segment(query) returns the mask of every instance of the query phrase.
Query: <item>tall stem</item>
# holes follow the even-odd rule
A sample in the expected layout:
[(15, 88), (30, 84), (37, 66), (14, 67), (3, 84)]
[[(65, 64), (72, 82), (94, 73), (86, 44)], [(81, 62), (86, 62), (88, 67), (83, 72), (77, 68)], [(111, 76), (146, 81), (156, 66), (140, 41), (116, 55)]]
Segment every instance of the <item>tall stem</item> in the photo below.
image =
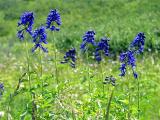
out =
[(27, 47), (28, 48), (27, 42), (25, 40), (25, 47), (26, 51), (27, 65), (27, 70), (28, 78), (29, 88), (31, 96), (32, 99), (31, 88), (31, 82), (30, 69), (30, 60), (28, 51)]
[[(32, 99), (32, 91), (31, 91), (30, 57), (29, 57), (28, 49), (27, 48), (28, 48), (27, 42), (25, 40), (26, 58), (27, 58), (27, 74), (28, 74), (29, 92), (30, 92), (31, 99), (32, 103), (34, 103), (34, 99)], [(34, 107), (32, 106), (32, 120), (36, 120), (36, 109), (35, 108), (36, 106)], [(33, 104), (32, 104), (33, 105)]]
[(139, 79), (137, 77), (137, 82), (138, 86), (137, 84), (138, 88), (138, 120), (139, 120), (140, 116), (139, 114), (140, 112), (140, 92), (139, 83)]
[[(44, 88), (43, 90), (44, 82), (42, 77), (43, 75), (43, 69), (42, 60), (41, 49), (39, 47), (39, 56), (40, 70), (40, 74), (39, 79), (41, 82), (41, 91), (42, 97), (43, 99)], [(42, 119), (43, 117), (43, 112), (44, 112), (42, 108)], [(42, 104), (44, 104), (43, 101)]]
[(101, 61), (100, 63), (101, 75), (102, 84), (103, 96), (105, 93), (104, 87), (103, 80), (104, 82), (103, 78), (104, 80), (103, 71), (103, 66)]
[(54, 70), (55, 78), (54, 76), (57, 86), (58, 94), (59, 92), (59, 82), (58, 75), (57, 62), (57, 51), (55, 41), (54, 34), (53, 32), (53, 37), (54, 39), (52, 40), (54, 47), (54, 62), (55, 72)]
[(89, 73), (90, 73), (89, 61), (89, 57), (88, 50), (86, 50), (86, 54), (87, 62), (87, 79), (89, 82), (89, 94), (91, 91), (91, 81)]
[(41, 83), (41, 87), (42, 97), (43, 95), (43, 86), (44, 82), (42, 77), (43, 73), (43, 69), (42, 60), (41, 51), (39, 47), (39, 56), (40, 68), (40, 77)]
[(114, 89), (116, 88), (114, 88), (111, 93), (108, 103), (106, 111), (106, 120), (109, 120), (109, 115), (111, 102), (113, 97)]
[(130, 102), (131, 98), (130, 93), (130, 82), (127, 76), (128, 82), (128, 120), (130, 120), (131, 116), (130, 109)]

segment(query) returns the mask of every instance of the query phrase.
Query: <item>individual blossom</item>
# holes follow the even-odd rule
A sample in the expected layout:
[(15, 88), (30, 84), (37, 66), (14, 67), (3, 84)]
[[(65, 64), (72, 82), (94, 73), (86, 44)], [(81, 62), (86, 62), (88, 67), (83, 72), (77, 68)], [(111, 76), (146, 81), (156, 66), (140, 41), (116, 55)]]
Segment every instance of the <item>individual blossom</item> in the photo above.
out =
[(25, 12), (21, 15), (20, 19), (18, 23), (18, 29), (19, 29), (17, 33), (17, 37), (22, 40), (24, 40), (24, 33), (26, 32), (30, 34), (31, 36), (32, 34), (32, 29), (34, 22), (34, 17), (33, 12)]
[(132, 42), (131, 41), (130, 48), (131, 50), (136, 52), (137, 53), (142, 53), (144, 49), (145, 39), (146, 38), (143, 32), (138, 33), (137, 35)]
[(36, 49), (39, 48), (44, 52), (48, 52), (47, 48), (43, 47), (42, 44), (43, 43), (44, 44), (48, 44), (47, 39), (47, 35), (45, 29), (45, 28), (46, 27), (42, 26), (38, 28), (33, 32), (32, 39), (33, 37), (33, 41), (35, 44), (33, 48), (32, 47), (32, 52), (35, 52)]
[(100, 42), (98, 42), (97, 47), (95, 53), (95, 57), (98, 62), (100, 62), (102, 60), (101, 57), (101, 52), (105, 52), (103, 53), (107, 56), (109, 56), (109, 46), (108, 42), (111, 40), (106, 37), (102, 37), (104, 38), (101, 38)]
[(87, 48), (86, 47), (88, 43), (92, 44), (92, 45), (96, 46), (95, 39), (95, 32), (92, 30), (88, 30), (90, 31), (87, 31), (83, 37), (82, 36), (83, 41), (80, 47), (81, 50), (86, 51)]
[(4, 87), (3, 83), (0, 83), (0, 97), (1, 97), (4, 91)]
[(134, 77), (137, 78), (138, 76), (136, 72), (135, 73), (136, 61), (134, 54), (135, 56), (134, 52), (129, 50), (130, 51), (125, 52), (120, 54), (120, 57), (121, 67), (119, 68), (121, 72), (120, 76), (125, 76), (126, 74), (126, 68), (127, 66), (131, 66), (131, 68), (133, 72)]
[(75, 68), (76, 56), (76, 50), (77, 49), (73, 48), (71, 49), (65, 53), (64, 57), (64, 61), (60, 62), (63, 64), (66, 63), (70, 63), (71, 67)]
[(105, 78), (105, 81), (102, 83), (107, 84), (112, 84), (114, 87), (116, 84), (116, 77), (115, 79), (112, 75), (110, 76)]
[(126, 64), (124, 63), (122, 63), (120, 68), (119, 68), (121, 72), (120, 76), (125, 76), (126, 74)]
[(52, 9), (48, 15), (46, 25), (47, 23), (46, 28), (51, 30), (52, 31), (58, 31), (61, 29), (55, 26), (60, 26), (61, 24), (61, 18), (59, 13), (57, 9), (54, 9), (53, 11)]

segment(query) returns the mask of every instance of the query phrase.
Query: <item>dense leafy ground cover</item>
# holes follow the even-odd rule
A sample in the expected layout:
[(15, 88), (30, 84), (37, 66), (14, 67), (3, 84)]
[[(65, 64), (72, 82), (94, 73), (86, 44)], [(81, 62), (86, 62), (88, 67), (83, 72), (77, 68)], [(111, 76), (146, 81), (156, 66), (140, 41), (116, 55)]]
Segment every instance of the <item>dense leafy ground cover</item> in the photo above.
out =
[[(82, 35), (89, 29), (94, 29), (96, 32), (96, 40), (98, 41), (100, 37), (106, 35), (111, 38), (110, 44), (111, 48), (110, 51), (113, 55), (117, 54), (118, 55), (120, 51), (126, 50), (129, 44), (138, 32), (143, 31), (146, 35), (145, 54), (138, 56), (137, 63), (137, 71), (139, 76), (140, 86), (140, 119), (145, 120), (160, 120), (160, 107), (159, 100), (160, 96), (159, 91), (160, 90), (159, 81), (160, 62), (158, 53), (159, 49), (159, 37), (160, 31), (159, 27), (160, 23), (159, 13), (160, 8), (158, 0), (149, 1), (149, 0), (140, 1), (136, 0), (121, 0), (117, 1), (107, 0), (83, 0), (65, 0), (61, 1), (51, 0), (38, 0), (40, 1), (32, 0), (29, 1), (25, 0), (0, 0), (0, 43), (0, 83), (4, 83), (5, 89), (3, 95), (0, 99), (0, 112), (4, 112), (4, 117), (0, 118), (6, 120), (8, 115), (8, 119), (16, 120), (21, 118), (27, 120), (31, 119), (32, 110), (33, 105), (30, 94), (28, 82), (27, 65), (25, 43), (19, 41), (16, 37), (17, 22), (21, 13), (27, 10), (36, 12), (36, 17), (35, 28), (44, 23), (49, 10), (53, 8), (58, 8), (61, 14), (62, 20), (62, 24), (60, 32), (50, 33), (48, 35), (48, 40), (49, 44), (47, 45), (49, 52), (48, 54), (44, 54), (37, 52), (33, 54), (29, 52), (29, 61), (31, 68), (30, 72), (31, 76), (31, 88), (35, 95), (34, 101), (38, 108), (37, 113), (36, 112), (38, 119), (42, 119), (42, 115), (46, 120), (54, 119), (58, 120), (79, 119), (96, 119), (100, 120), (105, 118), (105, 116), (109, 98), (113, 90), (114, 90), (110, 108), (110, 119), (123, 120), (128, 118), (128, 106), (130, 105), (131, 119), (137, 119), (137, 80), (134, 79), (132, 73), (128, 73), (127, 77), (123, 78), (119, 76), (120, 71), (119, 70), (120, 64), (117, 56), (114, 58), (106, 58), (100, 65), (90, 56), (89, 64), (86, 60), (84, 55), (83, 57), (78, 50), (76, 68), (72, 68), (67, 64), (59, 64), (63, 59), (63, 54), (68, 48), (75, 47), (79, 49), (80, 44), (82, 40)], [(116, 78), (116, 88), (110, 84), (102, 84), (106, 76), (110, 76), (111, 75)], [(130, 92), (131, 102), (128, 101), (128, 84), (130, 84)], [(29, 41), (27, 44), (27, 50), (30, 51), (33, 45)], [(41, 83), (42, 79), (44, 87), (42, 91)], [(57, 51), (56, 61), (55, 59), (55, 50)], [(40, 62), (40, 53), (42, 59)], [(30, 40), (29, 36), (27, 39)]]

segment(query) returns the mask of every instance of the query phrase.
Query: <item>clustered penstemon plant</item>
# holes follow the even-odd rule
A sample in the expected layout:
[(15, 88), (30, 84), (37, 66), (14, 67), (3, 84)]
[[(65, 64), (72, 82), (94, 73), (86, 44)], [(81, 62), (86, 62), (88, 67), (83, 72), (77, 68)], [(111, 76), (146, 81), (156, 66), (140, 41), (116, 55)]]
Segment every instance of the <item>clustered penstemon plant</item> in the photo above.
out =
[(91, 89), (90, 71), (89, 64), (89, 53), (88, 49), (89, 49), (88, 45), (90, 44), (94, 46), (96, 46), (95, 37), (95, 31), (91, 30), (88, 31), (83, 35), (82, 40), (83, 40), (81, 45), (80, 46), (81, 51), (84, 53), (86, 53), (87, 65), (86, 69), (87, 68), (86, 72), (87, 70), (87, 79), (89, 82), (89, 93)]
[[(61, 26), (62, 22), (61, 21), (61, 17), (57, 9), (53, 9), (55, 10), (50, 10), (50, 11), (47, 17), (46, 22), (46, 28), (52, 31), (59, 31), (60, 30), (59, 26)], [(55, 69), (55, 77), (54, 77), (57, 83), (57, 88), (59, 93), (58, 83), (59, 84), (58, 72), (57, 63), (57, 53), (55, 41), (53, 41), (54, 47), (54, 63), (55, 67), (54, 65)], [(53, 35), (54, 37), (54, 34)]]
[[(97, 60), (99, 64), (100, 62), (101, 74), (102, 76), (101, 77), (102, 83), (104, 79), (103, 74), (103, 68), (101, 60), (102, 62), (102, 57), (103, 53), (105, 56), (109, 56), (109, 43), (107, 43), (111, 40), (110, 39), (106, 37), (102, 37), (98, 43), (97, 43), (95, 52), (95, 56), (96, 62)], [(102, 84), (103, 86), (102, 85), (103, 89), (103, 94), (104, 96), (105, 89), (104, 88), (104, 84)], [(108, 87), (108, 94), (109, 92), (109, 85)]]
[[(48, 44), (47, 39), (47, 35), (45, 29), (45, 27), (43, 26), (41, 26), (35, 30), (32, 35), (33, 41), (34, 45), (35, 44), (33, 48), (32, 47), (32, 52), (36, 52), (34, 51), (39, 48), (39, 55), (40, 67), (39, 65), (40, 71), (40, 76), (39, 80), (41, 81), (41, 93), (43, 98), (44, 89), (43, 91), (44, 87), (43, 89), (44, 85), (44, 81), (42, 77), (43, 75), (43, 69), (42, 60), (41, 49), (44, 53), (48, 53), (48, 52), (47, 48), (43, 47), (42, 44)], [(43, 116), (43, 108), (42, 110), (42, 118)], [(43, 102), (42, 104), (44, 104)]]
[[(43, 44), (48, 44), (47, 40), (47, 36), (46, 29), (48, 29), (52, 31), (59, 31), (59, 28), (54, 25), (54, 21), (59, 27), (61, 24), (61, 20), (60, 15), (56, 9), (55, 10), (51, 10), (48, 16), (47, 15), (46, 26), (41, 26), (36, 29), (33, 32), (32, 30), (34, 22), (34, 16), (33, 12), (25, 12), (22, 14), (18, 23), (18, 29), (17, 36), (20, 40), (24, 40), (26, 36), (24, 35), (27, 33), (32, 37), (34, 45), (32, 49), (31, 48), (32, 53), (36, 52), (36, 51), (39, 47), (39, 51), (40, 71), (40, 79), (42, 86), (42, 98), (43, 96), (43, 80), (42, 75), (43, 71), (42, 62), (42, 58), (41, 51), (45, 52), (43, 53), (48, 53), (48, 49), (43, 46)], [(27, 70), (28, 80), (30, 92), (32, 103), (32, 119), (36, 119), (37, 117), (36, 113), (37, 111), (36, 104), (34, 100), (36, 95), (35, 92), (32, 91), (31, 80), (31, 75), (30, 60), (29, 55), (30, 57), (28, 50), (27, 41), (25, 40), (26, 57), (27, 59)], [(43, 118), (43, 109), (41, 115)]]
[[(140, 32), (141, 33), (138, 33), (134, 40), (131, 43), (128, 49), (128, 51), (120, 54), (120, 59), (121, 65), (120, 69), (121, 73), (120, 76), (122, 76), (122, 77), (126, 75), (127, 70), (127, 66), (131, 66), (131, 67), (133, 74), (134, 78), (138, 80), (137, 81), (138, 85), (137, 84), (138, 90), (138, 104), (137, 102), (138, 106), (137, 104), (138, 108), (138, 118), (139, 120), (140, 104), (139, 85), (138, 75), (135, 70), (136, 68), (136, 62), (135, 55), (137, 55), (143, 52), (144, 49), (145, 37), (144, 33)], [(128, 90), (129, 98), (128, 113), (128, 119), (130, 119), (130, 107), (129, 109), (130, 105), (130, 89), (129, 91), (130, 87), (129, 82), (128, 80)]]

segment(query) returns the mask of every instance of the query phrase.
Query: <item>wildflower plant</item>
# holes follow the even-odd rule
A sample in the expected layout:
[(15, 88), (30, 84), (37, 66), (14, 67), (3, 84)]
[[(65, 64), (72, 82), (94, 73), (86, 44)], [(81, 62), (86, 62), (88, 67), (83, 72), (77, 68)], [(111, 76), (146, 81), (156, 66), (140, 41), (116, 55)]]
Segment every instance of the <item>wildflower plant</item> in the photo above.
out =
[(121, 65), (120, 69), (121, 73), (120, 76), (125, 76), (126, 74), (126, 72), (127, 68), (126, 70), (127, 65), (130, 66), (131, 66), (134, 78), (136, 78), (137, 80), (138, 76), (138, 75), (135, 71), (136, 65), (136, 61), (135, 56), (143, 52), (144, 49), (145, 37), (144, 33), (141, 32), (137, 34), (137, 35), (131, 43), (129, 47), (127, 52), (124, 52), (120, 54), (120, 59), (119, 59), (121, 63)]
[(82, 37), (82, 42), (80, 46), (80, 48), (82, 52), (82, 53), (86, 53), (87, 65), (86, 69), (87, 73), (87, 79), (89, 83), (89, 91), (90, 93), (91, 85), (90, 73), (89, 62), (89, 50), (88, 52), (89, 48), (88, 45), (91, 44), (92, 46), (96, 46), (95, 38), (95, 34), (96, 34), (94, 30), (90, 30), (86, 32), (85, 33)]
[[(140, 95), (139, 84), (138, 75), (136, 71), (135, 72), (136, 66), (136, 60), (135, 56), (140, 54), (143, 53), (144, 49), (145, 39), (146, 38), (143, 32), (140, 32), (140, 34), (139, 32), (131, 43), (127, 51), (120, 54), (120, 59), (119, 59), (121, 63), (121, 67), (119, 68), (121, 72), (120, 75), (121, 76), (123, 77), (126, 76), (127, 71), (127, 67), (129, 66), (131, 67), (134, 78), (137, 80), (137, 84), (138, 90), (137, 88), (138, 104), (137, 102), (138, 109), (137, 107), (138, 111), (138, 118), (139, 120), (140, 104)], [(130, 82), (128, 81), (128, 90), (129, 98), (128, 102), (129, 100), (128, 111), (128, 119), (130, 119), (130, 84), (129, 84)]]
[[(46, 29), (48, 29), (53, 32), (56, 31), (60, 31), (60, 27), (62, 23), (61, 18), (61, 16), (57, 9), (52, 9), (48, 14), (47, 18), (46, 19)], [(54, 46), (54, 63), (55, 67), (54, 65), (55, 69), (55, 77), (54, 78), (57, 82), (57, 90), (58, 88), (59, 81), (58, 78), (59, 80), (58, 75), (57, 60), (57, 53), (55, 41), (52, 41)], [(54, 32), (53, 35), (54, 37)]]
[(68, 63), (70, 63), (71, 67), (74, 68), (75, 68), (76, 56), (76, 50), (77, 49), (73, 48), (71, 49), (65, 53), (64, 57), (64, 61), (60, 62), (63, 64)]
[[(44, 95), (44, 82), (42, 77), (43, 73), (42, 56), (41, 51), (45, 52), (43, 53), (48, 53), (48, 50), (45, 46), (44, 48), (44, 44), (48, 44), (47, 40), (47, 36), (46, 29), (50, 29), (52, 31), (59, 31), (59, 28), (53, 23), (56, 23), (59, 27), (61, 24), (61, 20), (60, 15), (57, 10), (51, 10), (47, 18), (46, 26), (41, 26), (39, 27), (33, 31), (32, 32), (34, 21), (34, 17), (33, 12), (24, 12), (20, 18), (19, 23), (18, 21), (18, 26), (17, 37), (22, 40), (26, 39), (24, 34), (27, 33), (32, 37), (33, 43), (32, 53), (35, 53), (38, 48), (39, 50), (39, 59), (40, 63), (38, 69), (39, 67), (40, 73), (39, 79), (41, 83), (41, 95), (43, 99)], [(30, 98), (32, 102), (32, 118), (36, 118), (35, 119), (38, 117), (36, 104), (35, 100), (38, 93), (35, 93), (34, 89), (33, 91), (33, 86), (35, 86), (31, 84), (31, 74), (30, 57), (28, 50), (27, 41), (25, 41), (25, 45), (27, 62), (27, 75), (29, 86)], [(40, 115), (43, 119), (44, 115), (44, 108), (39, 108), (41, 113)], [(44, 102), (42, 99), (42, 106), (43, 106)]]

